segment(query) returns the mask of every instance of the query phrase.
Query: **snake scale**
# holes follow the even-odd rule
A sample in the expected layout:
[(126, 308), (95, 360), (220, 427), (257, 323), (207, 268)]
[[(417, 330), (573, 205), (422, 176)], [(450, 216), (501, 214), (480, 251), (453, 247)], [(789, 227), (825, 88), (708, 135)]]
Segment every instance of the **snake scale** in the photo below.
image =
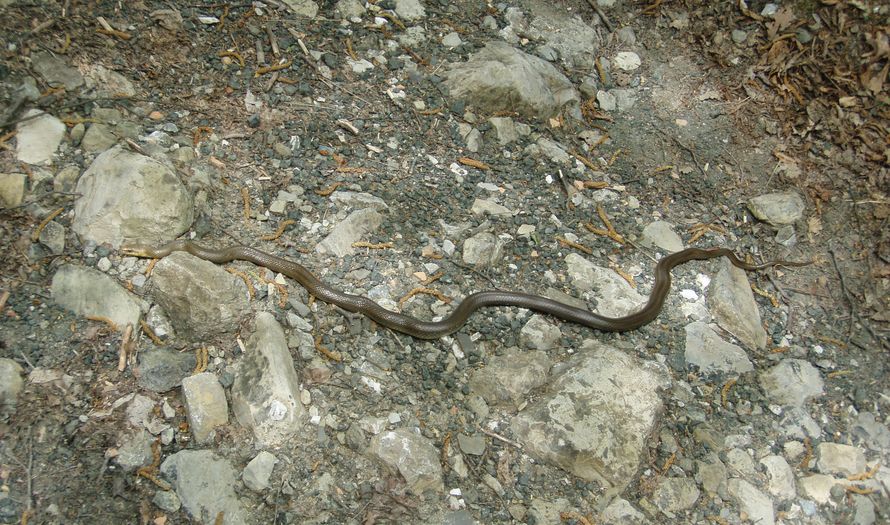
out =
[(495, 306), (513, 306), (541, 312), (568, 321), (606, 332), (622, 332), (636, 329), (654, 320), (660, 313), (671, 285), (671, 269), (688, 261), (710, 259), (724, 256), (735, 266), (747, 271), (752, 271), (780, 265), (789, 266), (804, 266), (810, 262), (775, 261), (754, 265), (741, 260), (729, 248), (688, 248), (662, 258), (655, 267), (655, 283), (645, 306), (637, 312), (623, 317), (606, 317), (587, 310), (574, 307), (545, 297), (518, 292), (491, 290), (473, 293), (465, 298), (450, 315), (438, 321), (426, 321), (386, 309), (367, 297), (346, 293), (327, 285), (299, 263), (270, 254), (251, 247), (235, 245), (220, 249), (210, 249), (187, 240), (176, 240), (158, 248), (142, 245), (133, 245), (121, 248), (123, 254), (140, 257), (162, 258), (176, 251), (183, 251), (205, 260), (218, 264), (239, 260), (253, 263), (296, 280), (316, 299), (338, 306), (348, 311), (360, 313), (384, 326), (420, 339), (435, 339), (458, 331), (472, 314), (480, 308)]

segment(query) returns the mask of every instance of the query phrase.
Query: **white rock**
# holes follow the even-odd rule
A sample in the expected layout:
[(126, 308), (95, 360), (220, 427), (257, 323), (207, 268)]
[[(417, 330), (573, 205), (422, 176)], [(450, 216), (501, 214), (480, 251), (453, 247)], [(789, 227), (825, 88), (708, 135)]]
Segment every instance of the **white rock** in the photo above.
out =
[(19, 122), (16, 127), (16, 147), (18, 160), (30, 164), (43, 164), (49, 162), (64, 137), (66, 126), (58, 119), (37, 109), (31, 109), (24, 113), (23, 118), (39, 115), (29, 120)]
[(641, 58), (634, 52), (625, 51), (617, 53), (613, 60), (614, 65), (620, 69), (626, 71), (630, 71), (635, 70), (641, 66)]

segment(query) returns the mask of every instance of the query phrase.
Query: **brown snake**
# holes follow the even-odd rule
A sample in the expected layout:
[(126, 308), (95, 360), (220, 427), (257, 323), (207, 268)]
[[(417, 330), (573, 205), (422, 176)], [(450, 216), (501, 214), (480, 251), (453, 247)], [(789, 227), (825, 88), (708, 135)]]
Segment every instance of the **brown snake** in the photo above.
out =
[(466, 297), (447, 318), (437, 321), (426, 321), (388, 310), (366, 297), (346, 293), (328, 286), (299, 263), (244, 246), (233, 246), (216, 250), (206, 248), (186, 240), (175, 240), (159, 248), (136, 245), (122, 247), (121, 251), (126, 255), (154, 258), (162, 258), (175, 251), (183, 251), (205, 260), (218, 264), (237, 260), (248, 261), (296, 280), (312, 295), (322, 301), (336, 305), (348, 311), (361, 313), (385, 327), (422, 339), (434, 339), (456, 332), (477, 309), (492, 306), (516, 306), (552, 315), (563, 320), (580, 324), (602, 331), (619, 332), (634, 330), (654, 320), (660, 312), (671, 285), (670, 270), (680, 264), (693, 260), (702, 260), (725, 256), (736, 267), (749, 271), (780, 265), (791, 266), (805, 266), (811, 262), (774, 261), (757, 265), (746, 264), (727, 248), (685, 249), (662, 258), (655, 267), (655, 283), (646, 305), (636, 313), (616, 318), (607, 317), (540, 296), (516, 292), (493, 290), (474, 293)]

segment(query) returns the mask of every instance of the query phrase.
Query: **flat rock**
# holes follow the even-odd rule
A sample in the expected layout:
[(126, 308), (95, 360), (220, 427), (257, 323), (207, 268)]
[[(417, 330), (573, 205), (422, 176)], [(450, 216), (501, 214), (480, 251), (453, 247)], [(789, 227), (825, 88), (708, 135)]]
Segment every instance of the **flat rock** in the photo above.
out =
[(486, 214), (494, 216), (501, 216), (508, 217), (513, 215), (513, 211), (508, 208), (489, 199), (482, 199), (476, 198), (471, 207), (471, 212), (478, 215), (482, 215)]
[(866, 459), (864, 451), (854, 446), (836, 443), (824, 442), (817, 445), (817, 451), (818, 459), (816, 464), (818, 471), (824, 474), (838, 474), (844, 476), (849, 476), (857, 474), (863, 474), (866, 470)]
[(19, 173), (0, 173), (0, 207), (8, 208), (20, 206), (24, 200), (25, 190), (26, 175)]
[(183, 252), (175, 252), (157, 262), (152, 273), (154, 288), (152, 294), (156, 301), (164, 310), (178, 334), (188, 337), (203, 337), (225, 333), (231, 333), (239, 329), (241, 321), (249, 311), (247, 292), (244, 282), (217, 265)]
[(537, 350), (545, 350), (557, 347), (561, 336), (561, 332), (559, 327), (548, 321), (546, 317), (542, 315), (534, 314), (520, 331), (520, 342), (524, 347)]
[(139, 362), (136, 372), (137, 381), (140, 387), (159, 393), (168, 391), (180, 385), (183, 378), (187, 377), (194, 369), (196, 365), (196, 358), (194, 353), (181, 353), (161, 348), (148, 351), (139, 352)]
[(31, 57), (31, 64), (34, 71), (47, 82), (47, 84), (53, 87), (63, 86), (67, 91), (72, 92), (84, 84), (84, 79), (77, 68), (70, 66), (62, 59), (48, 52), (36, 52)]
[(836, 478), (832, 476), (824, 474), (812, 474), (814, 475), (805, 476), (798, 479), (798, 486), (802, 495), (814, 501), (819, 504), (828, 504), (831, 500), (831, 489), (836, 485), (846, 486), (851, 484), (846, 479)]
[(616, 349), (595, 341), (585, 341), (578, 355), (567, 362), (564, 370), (551, 383), (547, 393), (512, 419), (511, 428), (528, 453), (539, 460), (559, 467), (579, 477), (623, 490), (634, 478), (640, 463), (647, 453), (647, 437), (653, 432), (662, 407), (659, 391), (670, 386), (670, 379), (665, 369), (659, 365), (642, 361)]
[(118, 450), (118, 455), (114, 458), (116, 463), (126, 471), (130, 472), (147, 465), (151, 464), (153, 458), (152, 445), (155, 439), (150, 433), (143, 429), (126, 434), (121, 440), (121, 444)]
[(783, 405), (798, 407), (802, 406), (813, 397), (819, 396), (823, 393), (824, 383), (819, 372), (813, 365), (806, 361), (798, 359), (785, 359), (775, 366), (760, 374), (760, 383), (766, 394), (773, 402)]
[(395, 11), (399, 18), (409, 21), (416, 21), (426, 17), (425, 9), (420, 0), (395, 0)]
[(890, 429), (885, 425), (878, 421), (874, 413), (868, 412), (860, 412), (854, 425), (851, 430), (853, 435), (862, 440), (863, 444), (869, 448), (884, 451), (890, 450)]
[(49, 221), (41, 231), (38, 238), (41, 244), (47, 248), (52, 255), (60, 255), (64, 252), (66, 231), (65, 227), (58, 222), (54, 221)]
[(748, 207), (751, 212), (756, 218), (774, 226), (779, 226), (792, 224), (802, 218), (805, 205), (800, 195), (795, 192), (778, 192), (758, 196), (749, 200)]
[(652, 500), (656, 507), (664, 513), (676, 513), (684, 511), (694, 506), (700, 496), (700, 492), (694, 480), (689, 478), (664, 478), (659, 481), (654, 490), (652, 496)]
[(87, 87), (94, 90), (96, 97), (105, 98), (133, 97), (137, 94), (133, 83), (126, 77), (122, 74), (116, 71), (109, 69), (98, 63), (94, 63), (90, 65), (86, 74), (85, 83)]
[(137, 327), (142, 312), (147, 310), (147, 305), (140, 299), (127, 291), (112, 278), (94, 269), (69, 264), (60, 267), (53, 277), (51, 288), (53, 298), (56, 303), (82, 316), (104, 317), (112, 320), (117, 325), (122, 328), (129, 324)]
[(716, 373), (723, 374), (738, 374), (753, 371), (753, 365), (742, 348), (724, 341), (720, 336), (705, 323), (699, 322), (694, 322), (686, 325), (685, 359), (688, 364), (696, 366), (701, 373), (708, 374)]
[(503, 356), (493, 356), (486, 367), (473, 371), (469, 380), (470, 392), (480, 395), (489, 405), (506, 404), (512, 404), (517, 406), (524, 401), (529, 391), (542, 385), (546, 382), (548, 373), (552, 363), (546, 353), (539, 351), (522, 351), (515, 347), (507, 349)]
[(360, 0), (339, 0), (336, 5), (335, 10), (340, 17), (344, 19), (360, 18), (365, 12), (364, 2)]
[(424, 437), (418, 433), (406, 428), (400, 428), (393, 431), (385, 431), (373, 437), (368, 450), (368, 454), (376, 458), (391, 470), (399, 473), (405, 480), (410, 491), (418, 496), (427, 491), (441, 492), (444, 488), (442, 476), (442, 468), (439, 462), (439, 454), (436, 448)]
[(247, 465), (242, 473), (242, 479), (246, 486), (252, 490), (259, 492), (264, 490), (269, 487), (269, 481), (274, 467), (278, 460), (274, 455), (266, 451), (260, 451)]
[(213, 440), (215, 428), (228, 423), (228, 405), (224, 390), (214, 374), (209, 372), (205, 372), (186, 377), (182, 381), (182, 391), (190, 428), (197, 444), (205, 444)]
[(339, 204), (356, 208), (372, 208), (378, 210), (386, 210), (389, 208), (385, 201), (379, 197), (365, 192), (342, 191), (338, 190), (329, 196), (331, 201)]
[(19, 122), (16, 127), (16, 154), (19, 161), (30, 164), (45, 164), (51, 161), (63, 138), (66, 130), (65, 125), (58, 119), (37, 109), (31, 109), (22, 114), (23, 118), (39, 115), (29, 120)]
[[(165, 459), (160, 468), (162, 474), (170, 481), (187, 512), (196, 522), (235, 525), (254, 523), (245, 507), (235, 494), (235, 486), (237, 482), (236, 473), (228, 461), (220, 458), (209, 450), (181, 450)], [(222, 514), (222, 521), (216, 518)]]
[(764, 468), (769, 481), (768, 490), (771, 495), (779, 500), (789, 500), (796, 497), (796, 488), (794, 472), (789, 464), (783, 457), (776, 455), (771, 455), (761, 458), (760, 463)]
[(331, 233), (316, 246), (316, 252), (322, 254), (329, 254), (340, 257), (352, 254), (356, 250), (351, 245), (357, 241), (364, 240), (368, 233), (375, 231), (382, 223), (382, 215), (376, 210), (372, 208), (365, 208), (352, 212), (332, 229)]
[(583, 257), (573, 252), (566, 256), (567, 272), (574, 286), (581, 291), (589, 292), (597, 302), (596, 312), (607, 317), (621, 317), (639, 311), (648, 300), (634, 290), (628, 282), (612, 270), (595, 265)]
[(113, 146), (118, 142), (119, 138), (114, 132), (113, 127), (102, 123), (93, 123), (86, 131), (81, 141), (81, 146), (83, 150), (90, 153), (104, 151)]
[(489, 119), (499, 144), (503, 146), (513, 142), (519, 138), (519, 134), (512, 118), (508, 117), (491, 117)]
[(154, 159), (117, 146), (99, 155), (79, 179), (75, 191), (82, 195), (75, 202), (75, 219), (72, 225), (73, 230), (83, 238), (100, 244), (107, 242), (116, 248), (125, 243), (137, 243), (160, 244), (179, 235), (188, 229), (193, 219), (192, 197), (172, 170)]
[(599, 515), (596, 523), (604, 525), (647, 525), (652, 522), (641, 512), (632, 506), (627, 500), (620, 498), (615, 498)]
[(21, 366), (10, 358), (0, 358), (0, 406), (11, 406), (15, 405), (18, 395), (24, 386), (24, 382), (21, 376), (23, 370)]
[(238, 364), (235, 380), (231, 391), (234, 414), (241, 425), (251, 429), (259, 443), (266, 446), (278, 445), (299, 430), (303, 423), (304, 408), (300, 400), (299, 382), (282, 328), (273, 315), (267, 312), (261, 312), (257, 314), (254, 334), (248, 339), (244, 356)]
[(654, 221), (646, 226), (643, 230), (642, 234), (641, 243), (645, 246), (651, 247), (655, 246), (670, 253), (677, 252), (684, 249), (683, 241), (675, 231), (673, 225), (664, 221)]
[(494, 113), (504, 110), (514, 111), (525, 117), (534, 117), (545, 119), (555, 116), (567, 104), (579, 102), (579, 98), (570, 81), (549, 62), (516, 49), (503, 41), (490, 42), (481, 50), (471, 55), (467, 62), (452, 65), (446, 76), (444, 84), (448, 89), (452, 98), (463, 100), (479, 108), (481, 113)]
[(310, 18), (314, 18), (318, 12), (318, 4), (311, 0), (281, 0), (285, 5), (293, 11), (296, 15)]
[(734, 336), (748, 348), (764, 350), (767, 343), (767, 335), (762, 325), (761, 317), (748, 280), (745, 271), (734, 266), (724, 258), (721, 263), (721, 267), (710, 286), (708, 296), (708, 303), (711, 311), (718, 325)]
[(592, 66), (597, 52), (601, 47), (602, 40), (595, 29), (583, 21), (580, 16), (558, 9), (554, 9), (554, 4), (548, 3), (532, 3), (531, 7), (533, 16), (526, 33), (531, 37), (545, 41), (547, 46), (556, 51), (569, 68), (588, 68)]
[(462, 253), (462, 259), (465, 264), (479, 268), (492, 266), (499, 262), (503, 255), (504, 242), (497, 238), (494, 234), (487, 232), (480, 232), (464, 241)]
[(768, 496), (747, 481), (739, 478), (733, 478), (728, 481), (727, 488), (730, 495), (742, 511), (748, 515), (748, 520), (759, 525), (775, 525), (775, 513), (772, 501)]
[(567, 165), (571, 165), (575, 160), (561, 145), (554, 141), (544, 137), (537, 139), (535, 145), (539, 153), (557, 164)]

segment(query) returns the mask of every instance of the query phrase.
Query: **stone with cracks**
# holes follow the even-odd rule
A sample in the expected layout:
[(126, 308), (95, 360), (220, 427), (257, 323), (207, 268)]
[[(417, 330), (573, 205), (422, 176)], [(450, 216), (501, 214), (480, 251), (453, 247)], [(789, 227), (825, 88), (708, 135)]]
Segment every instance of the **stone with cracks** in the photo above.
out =
[(286, 341), (283, 329), (273, 315), (267, 312), (257, 314), (255, 331), (248, 341), (245, 354), (238, 366), (232, 392), (233, 411), (239, 423), (251, 429), (260, 444), (266, 446), (278, 445), (298, 431), (301, 426), (304, 408), (300, 401), (299, 380)]
[(439, 492), (443, 491), (442, 468), (439, 462), (439, 454), (437, 450), (425, 437), (407, 428), (400, 428), (393, 431), (382, 432), (372, 438), (368, 451), (388, 468), (399, 473), (405, 480), (411, 492), (418, 495), (430, 490)]
[(557, 115), (565, 105), (579, 103), (579, 98), (571, 82), (550, 63), (516, 49), (504, 42), (489, 42), (483, 49), (472, 55), (467, 62), (453, 65), (447, 74), (444, 84), (449, 90), (451, 97), (463, 100), (479, 108), (480, 112), (493, 113), (500, 111), (514, 111), (525, 117), (544, 119)]
[(172, 481), (172, 485), (189, 515), (197, 522), (227, 525), (241, 525), (253, 523), (245, 507), (235, 493), (236, 473), (228, 461), (220, 458), (210, 450), (182, 450), (166, 458), (159, 469), (166, 479)]
[(147, 305), (136, 296), (128, 292), (112, 278), (94, 269), (71, 265), (66, 265), (59, 268), (53, 278), (51, 290), (55, 302), (79, 315), (107, 318), (123, 329), (128, 323), (136, 327), (143, 311), (147, 310)]
[(723, 265), (711, 284), (708, 302), (712, 313), (718, 325), (737, 338), (746, 346), (753, 349), (765, 349), (767, 342), (767, 335), (762, 325), (760, 314), (748, 280), (745, 271), (732, 265), (727, 259), (721, 259)]
[(233, 332), (239, 328), (241, 320), (249, 311), (247, 292), (243, 281), (227, 272), (219, 266), (184, 252), (175, 252), (156, 263), (152, 276), (155, 285), (153, 296), (166, 313), (178, 334), (186, 336), (200, 337)]
[(65, 125), (57, 118), (36, 109), (31, 109), (23, 114), (23, 118), (29, 118), (18, 123), (16, 127), (16, 143), (17, 159), (22, 162), (30, 164), (43, 164), (51, 161), (65, 134)]
[(84, 239), (100, 243), (108, 243), (116, 248), (126, 243), (138, 243), (159, 244), (179, 235), (188, 229), (193, 219), (192, 196), (170, 168), (154, 159), (117, 146), (99, 155), (78, 181), (75, 191), (82, 195), (75, 201), (75, 218), (72, 225), (73, 230)]
[(329, 235), (316, 246), (316, 252), (323, 254), (329, 254), (340, 257), (352, 254), (355, 250), (351, 244), (364, 239), (367, 234), (376, 230), (382, 224), (382, 215), (372, 208), (366, 208), (354, 211), (334, 227)]
[(585, 480), (596, 481), (620, 491), (632, 481), (642, 460), (646, 456), (649, 436), (655, 431), (657, 419), (663, 407), (659, 391), (670, 387), (670, 377), (661, 365), (642, 361), (614, 348), (595, 341), (587, 341), (558, 377), (552, 381), (547, 393), (513, 418), (511, 425), (514, 435), (528, 453), (539, 460), (559, 467)]

